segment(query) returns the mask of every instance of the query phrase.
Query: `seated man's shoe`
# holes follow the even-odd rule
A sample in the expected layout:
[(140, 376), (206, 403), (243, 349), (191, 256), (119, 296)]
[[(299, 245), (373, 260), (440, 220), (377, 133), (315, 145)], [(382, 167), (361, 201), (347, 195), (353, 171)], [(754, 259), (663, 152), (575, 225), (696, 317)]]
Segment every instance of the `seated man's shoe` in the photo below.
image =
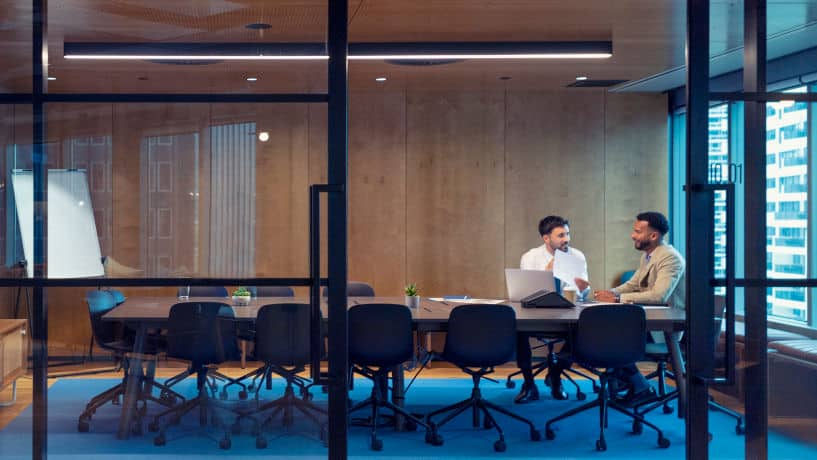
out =
[(658, 397), (654, 388), (650, 387), (636, 393), (631, 390), (623, 397), (616, 398), (616, 402), (627, 407), (636, 407), (657, 399)]
[(537, 388), (534, 382), (524, 382), (519, 392), (514, 399), (514, 403), (520, 404), (539, 399), (539, 393)]
[(569, 395), (565, 392), (562, 387), (561, 376), (561, 372), (551, 369), (546, 377), (548, 385), (550, 388), (553, 399), (558, 400), (567, 400)]

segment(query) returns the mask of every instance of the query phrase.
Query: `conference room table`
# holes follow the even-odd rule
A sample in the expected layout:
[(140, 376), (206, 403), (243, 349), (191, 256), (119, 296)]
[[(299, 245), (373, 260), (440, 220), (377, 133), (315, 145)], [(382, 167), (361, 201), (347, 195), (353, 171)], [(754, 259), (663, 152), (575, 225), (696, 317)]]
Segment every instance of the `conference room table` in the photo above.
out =
[[(142, 367), (138, 352), (143, 349), (148, 331), (165, 327), (172, 305), (181, 302), (219, 302), (231, 305), (231, 300), (227, 298), (193, 297), (186, 299), (167, 297), (130, 297), (123, 303), (103, 316), (103, 320), (122, 322), (136, 331), (134, 350), (134, 358), (130, 359), (130, 375), (140, 375)], [(686, 385), (683, 359), (678, 339), (685, 323), (685, 311), (666, 307), (645, 307), (648, 330), (663, 332), (671, 357), (673, 368), (681, 371), (675, 373), (677, 387), (679, 391), (678, 416), (682, 416), (686, 401)], [(564, 334), (577, 322), (581, 310), (594, 303), (580, 304), (573, 308), (522, 308), (518, 302), (501, 301), (515, 309), (518, 331), (525, 332)], [(436, 300), (422, 298), (419, 306), (411, 309), (414, 325), (417, 332), (446, 332), (449, 314), (456, 306), (471, 303), (479, 303), (479, 298), (466, 301)], [(268, 304), (283, 303), (309, 303), (309, 298), (285, 297), (254, 297), (247, 306), (232, 306), (235, 321), (252, 323), (261, 307)], [(128, 379), (117, 436), (122, 440), (130, 436), (130, 425), (139, 392), (139, 379)], [(348, 297), (348, 307), (365, 303), (389, 303), (404, 304), (404, 297)], [(396, 403), (402, 404), (404, 392), (401, 366), (395, 374), (392, 397)], [(324, 320), (328, 317), (325, 297), (321, 303)]]

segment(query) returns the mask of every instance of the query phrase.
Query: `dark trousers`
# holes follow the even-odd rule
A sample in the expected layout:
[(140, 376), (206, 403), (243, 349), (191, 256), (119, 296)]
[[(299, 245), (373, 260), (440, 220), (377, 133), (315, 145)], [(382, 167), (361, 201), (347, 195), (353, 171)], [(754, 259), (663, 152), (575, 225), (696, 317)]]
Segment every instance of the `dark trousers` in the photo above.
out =
[[(517, 332), (516, 357), (517, 365), (526, 381), (533, 381), (532, 364), (532, 353), (529, 339), (533, 337), (540, 337), (542, 334), (526, 332)], [(559, 355), (556, 361), (549, 363), (549, 373), (559, 373), (572, 365), (572, 361), (568, 357), (570, 348), (569, 342), (565, 342)]]

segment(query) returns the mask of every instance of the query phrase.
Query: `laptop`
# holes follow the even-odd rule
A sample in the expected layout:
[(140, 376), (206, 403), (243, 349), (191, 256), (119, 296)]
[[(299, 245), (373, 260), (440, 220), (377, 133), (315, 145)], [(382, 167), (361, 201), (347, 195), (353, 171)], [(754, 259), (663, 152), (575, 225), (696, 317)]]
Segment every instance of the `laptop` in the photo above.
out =
[(556, 291), (555, 280), (552, 270), (530, 270), (510, 268), (506, 268), (505, 273), (508, 296), (511, 301), (517, 302), (531, 294), (541, 290)]

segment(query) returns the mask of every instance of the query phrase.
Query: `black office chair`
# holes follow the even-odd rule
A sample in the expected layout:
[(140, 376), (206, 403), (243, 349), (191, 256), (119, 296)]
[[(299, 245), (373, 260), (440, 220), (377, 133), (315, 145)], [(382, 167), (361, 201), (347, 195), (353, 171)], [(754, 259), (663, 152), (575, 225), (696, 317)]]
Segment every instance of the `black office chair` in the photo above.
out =
[[(110, 289), (106, 292), (110, 293), (114, 300), (115, 306), (121, 305), (126, 299), (122, 292), (117, 290)], [(90, 361), (93, 361), (93, 351), (95, 340), (93, 333), (90, 339), (88, 356)]]
[[(347, 297), (375, 297), (375, 292), (372, 286), (364, 282), (349, 281), (347, 285)], [(322, 291), (322, 297), (328, 297), (328, 288), (324, 287)]]
[[(473, 427), (480, 427), (480, 411), (484, 416), (484, 428), (496, 428), (500, 438), (494, 443), (494, 451), (501, 452), (506, 450), (504, 434), (490, 410), (498, 412), (528, 425), (530, 430), (531, 441), (540, 441), (541, 436), (532, 422), (483, 398), (479, 386), (481, 378), (493, 372), (495, 367), (513, 359), (516, 343), (516, 323), (515, 312), (510, 306), (473, 304), (455, 307), (450, 313), (446, 338), (442, 358), (450, 362), (472, 377), (473, 387), (470, 398), (432, 412), (426, 417), (432, 430), (429, 442), (439, 446), (443, 441), (437, 430), (457, 416), (471, 407)], [(447, 412), (452, 412), (438, 423), (432, 422), (432, 417)]]
[[(677, 389), (668, 391), (667, 378), (675, 380), (674, 372), (669, 371), (667, 366), (670, 359), (670, 353), (665, 343), (647, 343), (645, 357), (649, 360), (656, 362), (657, 366), (656, 370), (645, 377), (649, 379), (658, 378), (658, 401), (648, 402), (635, 408), (637, 412), (643, 415), (652, 411), (658, 407), (662, 407), (663, 413), (668, 414), (674, 410), (670, 402), (677, 399), (679, 394)], [(739, 435), (745, 434), (744, 417), (739, 413), (720, 404), (710, 395), (708, 404), (710, 409), (716, 410), (736, 419), (735, 433)], [(723, 317), (725, 310), (725, 298), (721, 296), (715, 296), (713, 305), (714, 339), (713, 344), (717, 344), (721, 331)], [(723, 353), (715, 352), (715, 368), (725, 368), (725, 357)], [(640, 426), (634, 425), (634, 431), (640, 431)], [(687, 335), (681, 341), (685, 342)], [(686, 348), (682, 344), (682, 350)]]
[[(88, 307), (92, 333), (99, 347), (112, 353), (116, 366), (115, 371), (124, 370), (122, 381), (109, 389), (93, 397), (88, 403), (78, 420), (78, 432), (89, 432), (91, 419), (97, 409), (109, 402), (118, 406), (125, 393), (128, 381), (133, 378), (141, 380), (144, 385), (139, 385), (142, 390), (137, 399), (137, 404), (143, 403), (135, 413), (135, 418), (132, 422), (132, 430), (137, 433), (141, 432), (141, 417), (145, 415), (147, 402), (153, 401), (166, 406), (171, 406), (176, 398), (183, 400), (182, 396), (166, 387), (153, 381), (153, 368), (156, 356), (161, 350), (161, 344), (155, 340), (147, 340), (141, 354), (154, 362), (148, 365), (148, 374), (130, 375), (130, 366), (128, 354), (132, 352), (134, 344), (133, 336), (124, 336), (122, 325), (116, 322), (103, 321), (101, 317), (117, 306), (115, 298), (109, 291), (96, 290), (87, 292), (86, 300)], [(152, 395), (152, 387), (160, 388), (165, 396), (157, 398)]]
[(252, 286), (248, 288), (251, 293), (252, 297), (294, 297), (295, 294), (292, 288), (288, 286), (262, 286), (258, 287)]
[[(229, 336), (230, 329), (222, 327), (222, 323), (234, 321), (231, 306), (217, 302), (187, 302), (175, 304), (170, 311), (167, 327), (167, 357), (190, 361), (190, 367), (197, 376), (197, 396), (165, 411), (155, 416), (154, 420), (149, 426), (150, 430), (158, 433), (154, 440), (155, 445), (160, 446), (166, 443), (166, 431), (169, 425), (178, 423), (185, 414), (196, 408), (199, 408), (199, 421), (201, 426), (207, 425), (208, 416), (216, 427), (223, 426), (217, 410), (233, 411), (208, 395), (206, 380), (212, 366), (222, 363), (234, 352), (229, 345), (235, 343), (234, 337)], [(219, 441), (219, 448), (229, 449), (231, 445), (229, 430), (225, 430), (223, 436)], [(160, 421), (163, 417), (170, 417), (163, 425)], [(228, 336), (224, 336), (225, 330)]]
[(394, 413), (405, 417), (407, 430), (414, 431), (418, 425), (426, 428), (426, 440), (431, 442), (431, 427), (401, 407), (397, 406), (388, 400), (388, 377), (391, 369), (411, 359), (413, 351), (412, 320), (411, 312), (405, 305), (391, 304), (358, 304), (348, 310), (349, 348), (349, 360), (356, 372), (374, 381), (371, 396), (365, 400), (354, 405), (349, 411), (350, 413), (371, 405), (371, 448), (377, 451), (382, 450), (383, 443), (377, 436), (377, 430), (380, 420), (380, 408), (390, 409)]
[[(189, 286), (189, 297), (220, 297), (224, 298), (228, 297), (228, 292), (226, 288), (222, 286)], [(178, 295), (182, 294), (182, 289), (181, 286), (178, 290)]]
[[(308, 391), (311, 382), (297, 375), (310, 363), (310, 304), (290, 304), (272, 304), (263, 306), (259, 311), (255, 324), (255, 358), (264, 362), (264, 366), (261, 370), (263, 379), (268, 381), (273, 373), (282, 377), (287, 381), (283, 397), (262, 405), (246, 415), (256, 418), (254, 414), (261, 414), (273, 410), (261, 423), (257, 422), (253, 433), (256, 437), (256, 448), (265, 448), (268, 444), (261, 431), (267, 429), (277, 415), (281, 414), (283, 427), (290, 427), (294, 422), (294, 408), (304, 414), (320, 427), (320, 438), (323, 443), (328, 439), (325, 423), (318, 416), (327, 414), (326, 410), (317, 406), (311, 402), (311, 395)], [(258, 402), (260, 386), (255, 390), (255, 398)], [(295, 387), (299, 388), (300, 398), (295, 395)], [(241, 430), (237, 422), (233, 432)]]
[(636, 422), (650, 427), (658, 433), (658, 445), (662, 448), (669, 448), (670, 442), (657, 426), (645, 420), (643, 416), (628, 409), (616, 402), (616, 370), (634, 364), (644, 356), (646, 339), (646, 317), (642, 307), (635, 305), (602, 305), (585, 308), (581, 311), (572, 341), (572, 359), (598, 376), (600, 384), (600, 389), (597, 399), (581, 406), (570, 410), (546, 422), (546, 437), (549, 441), (555, 438), (553, 424), (570, 416), (598, 407), (600, 434), (596, 444), (596, 450), (603, 451), (607, 449), (604, 433), (608, 417), (608, 407), (632, 418)]

